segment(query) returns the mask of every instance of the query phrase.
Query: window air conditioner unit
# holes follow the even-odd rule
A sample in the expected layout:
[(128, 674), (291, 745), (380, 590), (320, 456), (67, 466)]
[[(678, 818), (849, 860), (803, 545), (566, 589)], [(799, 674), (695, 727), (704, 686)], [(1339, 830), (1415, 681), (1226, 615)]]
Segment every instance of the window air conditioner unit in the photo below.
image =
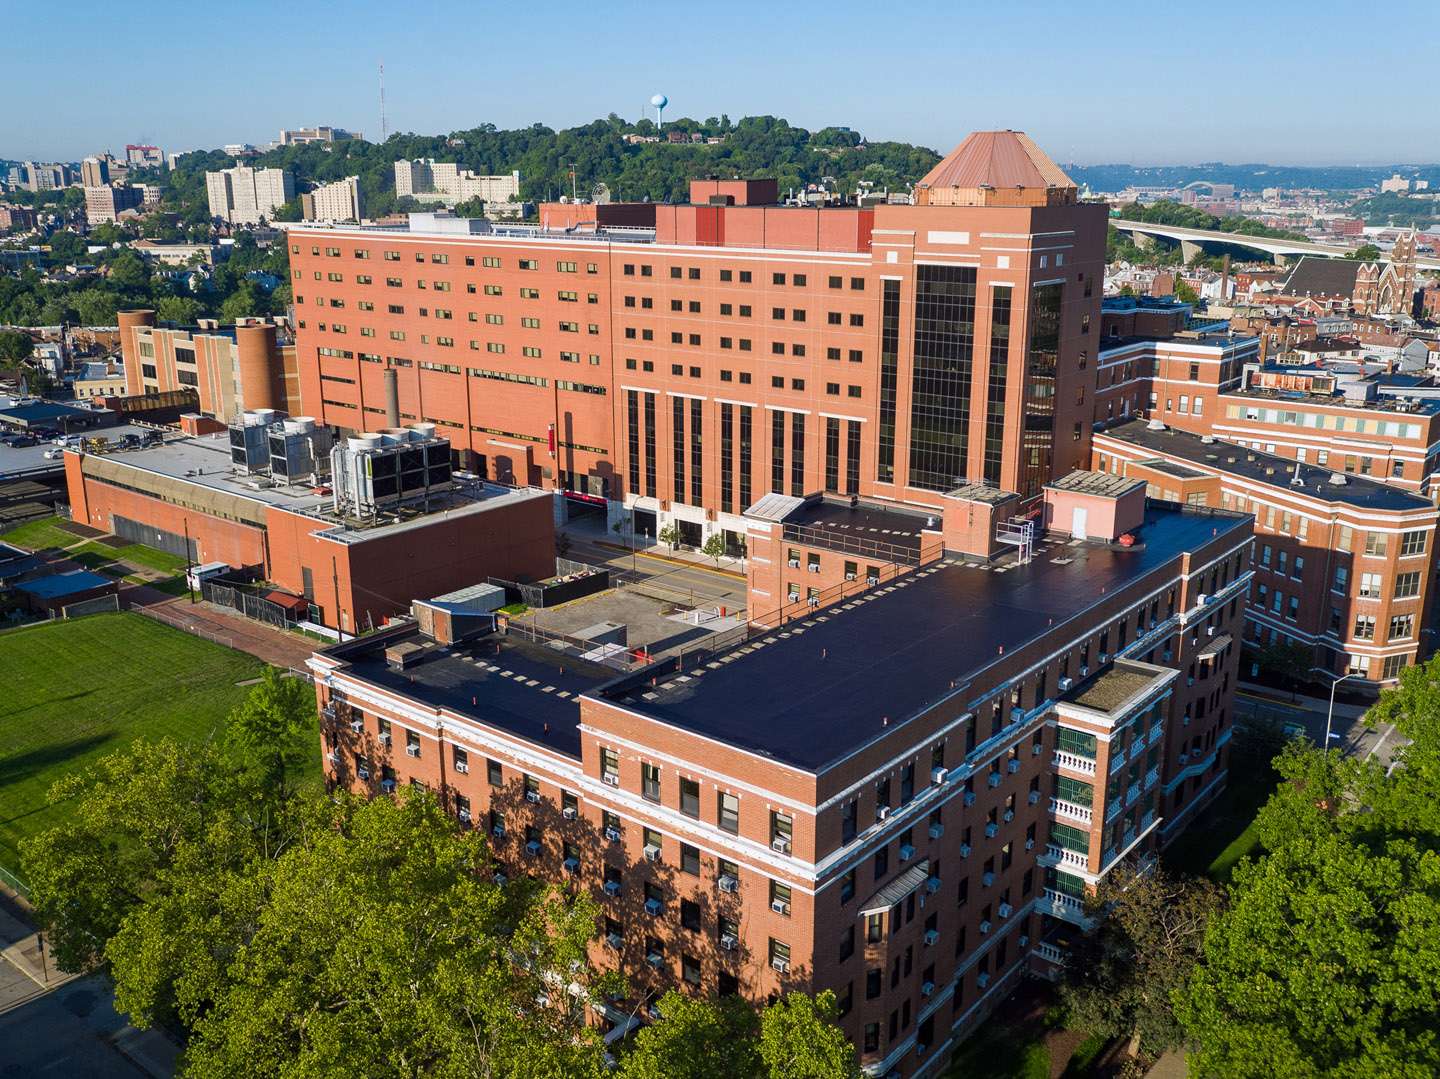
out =
[(1182, 726), (1188, 726), (1191, 717), (1187, 716), (1182, 716)]
[(926, 946), (933, 946), (938, 943), (940, 933), (936, 930), (927, 930), (924, 936)]
[(644, 905), (645, 913), (652, 918), (657, 917), (662, 913), (663, 905), (661, 901), (657, 899), (652, 898), (646, 900)]
[(468, 764), (464, 762), (458, 762), (453, 765), (455, 770), (459, 774), (468, 774)]
[(807, 571), (813, 573), (820, 573), (820, 566), (816, 563), (812, 563), (807, 566)]
[(879, 576), (871, 575), (867, 577), (867, 585), (872, 586), (878, 585), (880, 582)]
[(618, 934), (607, 934), (605, 940), (607, 947), (613, 950), (620, 950), (624, 939)]
[(1210, 597), (1206, 594), (1202, 593), (1197, 595), (1197, 604), (1200, 606), (1204, 606), (1208, 601)]
[(392, 735), (387, 732), (378, 734), (377, 738), (378, 742), (383, 745), (390, 745), (392, 741)]
[(1079, 669), (1079, 674), (1081, 678), (1088, 676), (1089, 670), (1089, 666), (1081, 666)]
[(1032, 838), (1027, 838), (1025, 848), (1028, 851), (1033, 849), (1035, 845), (1035, 840)]
[(652, 1003), (646, 1006), (646, 1013), (649, 1018), (653, 1020), (659, 1020), (661, 1017), (661, 1012), (657, 1004)]
[(465, 823), (471, 823), (472, 819), (472, 813), (467, 809), (462, 809), (458, 811), (458, 819)]
[(576, 807), (567, 806), (562, 809), (562, 817), (567, 820), (575, 820), (578, 815), (578, 811)]
[(1100, 653), (1098, 657), (1098, 662), (1102, 665), (1109, 661), (1110, 657), (1108, 653)]
[(492, 879), (494, 884), (498, 886), (503, 886), (508, 883), (508, 877), (503, 873), (497, 872)]
[(394, 779), (385, 779), (381, 781), (381, 788), (383, 793), (393, 793), (396, 785)]
[(807, 597), (807, 605), (813, 608), (819, 606), (819, 598), (815, 596)]
[(915, 849), (913, 845), (907, 844), (902, 844), (899, 849), (899, 856), (902, 863), (910, 860), (915, 855)]
[(988, 934), (991, 927), (991, 922), (988, 920), (983, 920), (980, 924), (980, 932), (983, 934)]
[(566, 858), (563, 863), (563, 868), (566, 873), (575, 874), (578, 870), (579, 863), (577, 858)]
[(788, 915), (789, 911), (789, 906), (783, 899), (774, 899), (771, 904), (772, 911), (777, 914)]
[[(989, 973), (982, 973), (977, 976), (977, 986), (982, 989), (983, 989), (987, 986), (990, 979)], [(986, 924), (984, 925), (988, 926), (988, 922), (983, 924)]]
[(338, 763), (339, 758), (337, 753), (331, 752), (326, 754), (326, 759), (332, 763)]
[(944, 784), (947, 781), (949, 772), (948, 769), (942, 767), (932, 768), (932, 783), (936, 785)]
[(1018, 939), (1018, 946), (1022, 948), (1028, 946), (1029, 940), (1029, 935), (1021, 935)]
[(1193, 686), (1194, 682), (1194, 677), (1188, 677), (1186, 682), (1187, 686)]
[(504, 826), (497, 824), (492, 829), (492, 835), (498, 839), (502, 839), (505, 837), (506, 831)]
[(610, 897), (619, 897), (622, 893), (622, 887), (621, 882), (615, 880), (605, 881), (604, 888), (605, 894)]
[(940, 823), (932, 823), (929, 827), (929, 834), (930, 838), (935, 839), (941, 838), (944, 833), (944, 826)]
[(541, 842), (532, 840), (527, 842), (525, 848), (527, 855), (534, 856), (539, 856), (541, 849)]
[(733, 894), (738, 891), (738, 878), (728, 875), (723, 875), (718, 878), (718, 885), (721, 891), (726, 893)]
[(986, 825), (985, 831), (988, 838), (994, 838), (998, 833), (998, 824), (992, 823)]
[(1020, 767), (1020, 761), (1017, 759), (1012, 759), (1007, 762), (1007, 771), (1012, 774), (1017, 773)]
[(941, 878), (932, 876), (927, 879), (926, 884), (926, 889), (928, 893), (933, 894), (938, 893), (942, 886), (942, 882)]
[(1013, 907), (1009, 904), (1000, 904), (997, 909), (999, 916), (1003, 919), (1008, 919), (1013, 912)]
[(1033, 790), (1029, 792), (1029, 804), (1037, 804), (1039, 801), (1041, 796), (1041, 792), (1037, 790)]
[(845, 580), (850, 581), (854, 581), (857, 577), (857, 573), (850, 572), (845, 574)]
[(1213, 637), (1216, 633), (1216, 627), (1211, 626), (1207, 628), (1207, 636)]
[(877, 807), (877, 821), (884, 821), (890, 815), (891, 809), (889, 806), (882, 806)]
[(772, 840), (772, 850), (786, 854), (790, 854), (790, 841), (783, 837), (777, 837)]
[(662, 954), (652, 952), (647, 954), (646, 959), (646, 963), (654, 969), (660, 969), (664, 964), (664, 960)]
[(646, 860), (655, 861), (659, 861), (661, 854), (661, 847), (655, 844), (646, 844), (643, 849), (643, 853)]
[(993, 885), (995, 881), (995, 874), (992, 872), (985, 872), (982, 877), (982, 882), (984, 887), (989, 887)]
[(1165, 649), (1162, 654), (1164, 662), (1169, 662), (1173, 660), (1173, 651), (1170, 649)]
[(974, 804), (976, 797), (975, 791), (968, 791), (964, 793), (963, 798), (964, 805), (969, 806)]
[(797, 559), (788, 559), (788, 566), (791, 568), (799, 568), (801, 562)]
[(1073, 686), (1073, 680), (1067, 677), (1063, 677), (1059, 679), (1058, 686), (1061, 691), (1067, 691)]
[(363, 720), (356, 719), (350, 722), (349, 726), (352, 732), (359, 733), (363, 731), (364, 727)]
[(1003, 820), (1007, 823), (1011, 822), (1014, 818), (1014, 810), (1007, 810), (1005, 814)]
[(933, 982), (925, 981), (927, 982), (922, 983), (921, 992), (922, 996), (929, 996), (933, 994), (935, 986)]
[(771, 960), (772, 968), (781, 973), (788, 973), (790, 965), (789, 960), (781, 957), (776, 957)]
[(720, 946), (723, 950), (731, 951), (736, 949), (738, 945), (738, 940), (736, 936), (732, 934), (726, 934), (721, 937), (719, 942)]
[(988, 777), (988, 783), (990, 787), (998, 787), (1002, 781), (1004, 774), (998, 771), (992, 771)]
[(621, 834), (619, 830), (614, 828), (605, 828), (605, 839), (610, 842), (619, 842), (621, 839)]
[(605, 784), (613, 786), (619, 786), (619, 780), (618, 775), (606, 772), (608, 773), (602, 773), (602, 780)]
[(924, 1055), (928, 1047), (925, 1043), (921, 1043), (917, 1042), (916, 1047), (916, 1053), (917, 1057)]
[(532, 803), (538, 803), (540, 800), (540, 793), (535, 790), (526, 790), (525, 795), (526, 801)]
[(362, 780), (368, 780), (372, 777), (368, 769), (357, 769), (357, 777)]
[(407, 745), (406, 750), (406, 754), (411, 757), (418, 758), (420, 755), (421, 750), (419, 745)]
[(971, 848), (969, 844), (962, 844), (960, 849), (961, 857), (967, 859), (971, 852)]

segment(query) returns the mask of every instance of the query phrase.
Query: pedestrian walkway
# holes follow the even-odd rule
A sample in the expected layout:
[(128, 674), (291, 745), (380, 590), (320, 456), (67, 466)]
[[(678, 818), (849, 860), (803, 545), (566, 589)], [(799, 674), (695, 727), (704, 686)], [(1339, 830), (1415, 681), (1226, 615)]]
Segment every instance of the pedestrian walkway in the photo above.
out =
[(224, 611), (206, 602), (191, 603), (188, 597), (172, 597), (140, 585), (121, 589), (121, 609), (134, 610), (193, 634), (250, 654), (282, 669), (305, 670), (310, 657), (323, 643)]
[[(1269, 701), (1279, 706), (1315, 712), (1323, 716), (1329, 712), (1330, 702), (1328, 698), (1319, 698), (1293, 694), (1279, 688), (1239, 680), (1237, 684), (1237, 691), (1252, 697)], [(1359, 705), (1336, 700), (1333, 714), (1336, 719), (1359, 720), (1369, 711), (1369, 705)]]
[[(646, 542), (648, 537), (638, 535), (635, 553), (666, 560), (682, 565), (691, 565), (711, 571), (725, 573), (743, 580), (746, 576), (744, 559), (722, 555), (718, 560), (697, 550), (678, 548), (673, 550), (663, 544)], [(603, 520), (597, 517), (590, 517), (575, 520), (557, 528), (557, 532), (567, 532), (572, 536), (613, 551), (617, 554), (630, 554), (632, 549), (628, 532), (616, 532), (605, 527)]]

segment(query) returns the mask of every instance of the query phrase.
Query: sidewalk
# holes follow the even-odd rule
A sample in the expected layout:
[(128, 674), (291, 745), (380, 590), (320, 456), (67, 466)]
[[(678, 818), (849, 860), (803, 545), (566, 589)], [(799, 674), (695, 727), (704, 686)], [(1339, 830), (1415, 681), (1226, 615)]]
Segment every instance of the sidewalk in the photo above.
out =
[(114, 1008), (113, 995), (100, 977), (83, 977), (58, 971), (47, 954), (42, 957), (40, 938), (28, 920), (29, 908), (22, 897), (0, 884), (0, 955), (8, 969), (0, 969), (0, 1056), (14, 1062), (5, 1068), (5, 1074), (72, 1074), (115, 1075), (140, 1074), (155, 1079), (170, 1079), (175, 1073), (181, 1048), (163, 1031), (136, 1029)]
[[(717, 560), (696, 550), (680, 549), (672, 551), (663, 544), (643, 542), (647, 537), (639, 536), (634, 549), (635, 553), (672, 562), (681, 565), (691, 565), (713, 572), (725, 573), (742, 579), (746, 577), (744, 559), (722, 556)], [(557, 532), (567, 532), (573, 537), (613, 551), (618, 554), (631, 554), (630, 533), (608, 529), (598, 517), (578, 519), (557, 528)]]
[(245, 652), (279, 668), (305, 670), (308, 659), (323, 644), (222, 610), (206, 602), (191, 603), (188, 596), (174, 597), (143, 586), (129, 586), (121, 590), (121, 609), (157, 613), (160, 620), (183, 630)]
[[(1324, 716), (1329, 712), (1330, 702), (1328, 698), (1316, 698), (1303, 695), (1293, 695), (1283, 689), (1237, 680), (1237, 692), (1242, 692), (1252, 697), (1266, 700), (1287, 708), (1302, 709)], [(1334, 706), (1334, 716), (1338, 719), (1359, 720), (1369, 711), (1369, 706), (1350, 704), (1337, 700)]]

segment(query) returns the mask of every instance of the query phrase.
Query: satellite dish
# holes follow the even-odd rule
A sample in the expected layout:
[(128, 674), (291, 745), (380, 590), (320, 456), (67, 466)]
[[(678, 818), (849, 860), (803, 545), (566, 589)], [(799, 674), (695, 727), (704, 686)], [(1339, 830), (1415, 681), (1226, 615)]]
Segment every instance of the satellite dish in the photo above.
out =
[(611, 192), (606, 184), (602, 182), (597, 182), (592, 189), (592, 201), (598, 205), (609, 204), (611, 201)]

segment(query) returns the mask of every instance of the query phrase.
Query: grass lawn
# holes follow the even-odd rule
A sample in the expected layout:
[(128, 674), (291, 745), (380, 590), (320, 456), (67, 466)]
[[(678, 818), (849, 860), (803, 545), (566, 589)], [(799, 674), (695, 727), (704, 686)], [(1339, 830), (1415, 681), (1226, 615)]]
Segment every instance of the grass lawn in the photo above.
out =
[(79, 537), (55, 527), (60, 518), (55, 517), (25, 523), (0, 537), (3, 541), (34, 550), (50, 547), (62, 548), (79, 542)]
[(37, 624), (0, 635), (0, 777), (0, 865), (16, 870), (18, 841), (64, 820), (65, 805), (46, 806), (45, 794), (53, 782), (143, 738), (207, 739), (249, 691), (235, 682), (258, 677), (265, 666), (260, 660), (190, 635), (137, 614), (121, 612)]
[(87, 562), (91, 558), (108, 562), (124, 560), (153, 569), (174, 573), (184, 569), (185, 559), (141, 544), (132, 544), (118, 548), (113, 548), (97, 543), (87, 543), (69, 554), (77, 561)]
[(1257, 813), (1274, 791), (1278, 779), (1269, 777), (1241, 780), (1232, 775), (1230, 784), (1213, 805), (1162, 854), (1162, 863), (1170, 870), (1209, 877), (1219, 883), (1227, 883), (1235, 866), (1244, 856), (1258, 856), (1262, 851), (1255, 823)]
[(944, 1079), (970, 1079), (981, 1076), (987, 1079), (1050, 1079), (1050, 1054), (1044, 1044), (1019, 1027), (1007, 1023), (999, 1013), (986, 1020), (955, 1052), (950, 1066), (944, 1074)]

